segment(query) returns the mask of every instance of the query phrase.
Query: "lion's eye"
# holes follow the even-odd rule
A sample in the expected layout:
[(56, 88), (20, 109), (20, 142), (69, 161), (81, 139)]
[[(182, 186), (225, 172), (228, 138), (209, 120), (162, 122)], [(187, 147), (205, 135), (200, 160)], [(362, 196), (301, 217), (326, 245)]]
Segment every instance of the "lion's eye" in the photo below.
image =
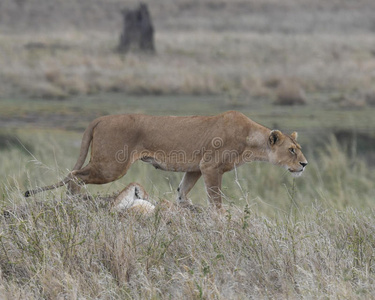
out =
[(296, 148), (290, 148), (289, 150), (294, 156), (296, 154), (295, 149)]

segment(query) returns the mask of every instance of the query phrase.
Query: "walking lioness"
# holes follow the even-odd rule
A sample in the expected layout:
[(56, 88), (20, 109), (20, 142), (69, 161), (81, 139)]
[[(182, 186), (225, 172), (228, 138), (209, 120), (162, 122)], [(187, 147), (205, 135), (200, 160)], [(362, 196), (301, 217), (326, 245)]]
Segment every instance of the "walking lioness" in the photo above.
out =
[[(246, 162), (255, 161), (265, 161), (284, 167), (294, 175), (301, 175), (307, 163), (300, 146), (296, 141), (297, 133), (286, 135), (277, 130), (271, 130), (251, 120), (240, 112), (230, 111), (214, 116), (189, 116), (185, 117), (165, 116), (152, 116), (140, 114), (111, 115), (98, 118), (91, 122), (83, 136), (81, 148), (78, 160), (73, 169), (64, 180), (52, 185), (25, 192), (26, 197), (41, 191), (53, 189), (67, 184), (70, 192), (75, 193), (79, 190), (77, 185), (88, 184), (105, 184), (116, 180), (124, 176), (131, 165), (139, 159), (152, 165), (158, 169), (185, 173), (177, 190), (178, 194), (177, 201), (180, 205), (189, 201), (187, 195), (202, 175), (210, 203), (221, 209), (222, 204), (221, 193), (221, 183), (223, 174)], [(82, 168), (91, 145), (91, 155), (90, 162)]]

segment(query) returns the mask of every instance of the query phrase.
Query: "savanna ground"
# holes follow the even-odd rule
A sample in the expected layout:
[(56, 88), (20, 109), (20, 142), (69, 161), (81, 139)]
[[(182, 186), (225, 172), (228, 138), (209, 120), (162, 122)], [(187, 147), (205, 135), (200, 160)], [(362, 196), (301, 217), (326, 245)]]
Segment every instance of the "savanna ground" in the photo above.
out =
[[(5, 0), (0, 3), (0, 209), (0, 298), (13, 299), (297, 299), (375, 299), (375, 199), (374, 151), (375, 135), (375, 35), (374, 4), (371, 0), (349, 1), (271, 1), (151, 1), (149, 7), (155, 23), (157, 55), (115, 54), (121, 22), (120, 9), (131, 2), (95, 0), (55, 1), (53, 6), (46, 0), (15, 1)], [(25, 200), (22, 195), (27, 188), (53, 183), (65, 176), (77, 159), (82, 134), (90, 119), (106, 114), (138, 112), (181, 115), (218, 113), (230, 109), (239, 110), (263, 125), (288, 132), (297, 131), (309, 164), (303, 177), (294, 179), (282, 169), (263, 163), (248, 164), (224, 176), (223, 191), (227, 212), (220, 215), (205, 207), (200, 213), (182, 210), (166, 212), (158, 211), (147, 220), (138, 216), (122, 217), (109, 213), (110, 197), (133, 180), (144, 185), (156, 204), (162, 198), (174, 201), (181, 174), (158, 171), (141, 162), (136, 163), (125, 177), (114, 183), (101, 186), (89, 186), (84, 190), (94, 199), (88, 200), (66, 197), (64, 188)], [(203, 184), (200, 180), (190, 195), (194, 203), (207, 207)], [(286, 98), (296, 98), (305, 104), (296, 106), (274, 105)]]

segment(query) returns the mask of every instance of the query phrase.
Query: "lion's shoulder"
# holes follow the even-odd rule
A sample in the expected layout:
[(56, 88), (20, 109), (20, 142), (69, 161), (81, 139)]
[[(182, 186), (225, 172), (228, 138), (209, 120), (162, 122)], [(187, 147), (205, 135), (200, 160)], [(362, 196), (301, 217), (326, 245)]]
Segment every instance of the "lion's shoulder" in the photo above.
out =
[(227, 117), (231, 117), (244, 118), (248, 119), (244, 114), (238, 111), (232, 110), (228, 110), (230, 111), (227, 111), (221, 114), (222, 116)]

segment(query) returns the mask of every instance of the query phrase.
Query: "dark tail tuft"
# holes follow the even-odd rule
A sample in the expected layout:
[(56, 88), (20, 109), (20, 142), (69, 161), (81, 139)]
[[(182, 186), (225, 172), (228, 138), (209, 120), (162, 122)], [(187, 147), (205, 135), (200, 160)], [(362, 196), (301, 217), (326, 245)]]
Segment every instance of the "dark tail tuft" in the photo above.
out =
[(27, 197), (25, 198), (30, 197), (31, 194), (30, 191), (26, 191), (24, 195), (24, 197)]

